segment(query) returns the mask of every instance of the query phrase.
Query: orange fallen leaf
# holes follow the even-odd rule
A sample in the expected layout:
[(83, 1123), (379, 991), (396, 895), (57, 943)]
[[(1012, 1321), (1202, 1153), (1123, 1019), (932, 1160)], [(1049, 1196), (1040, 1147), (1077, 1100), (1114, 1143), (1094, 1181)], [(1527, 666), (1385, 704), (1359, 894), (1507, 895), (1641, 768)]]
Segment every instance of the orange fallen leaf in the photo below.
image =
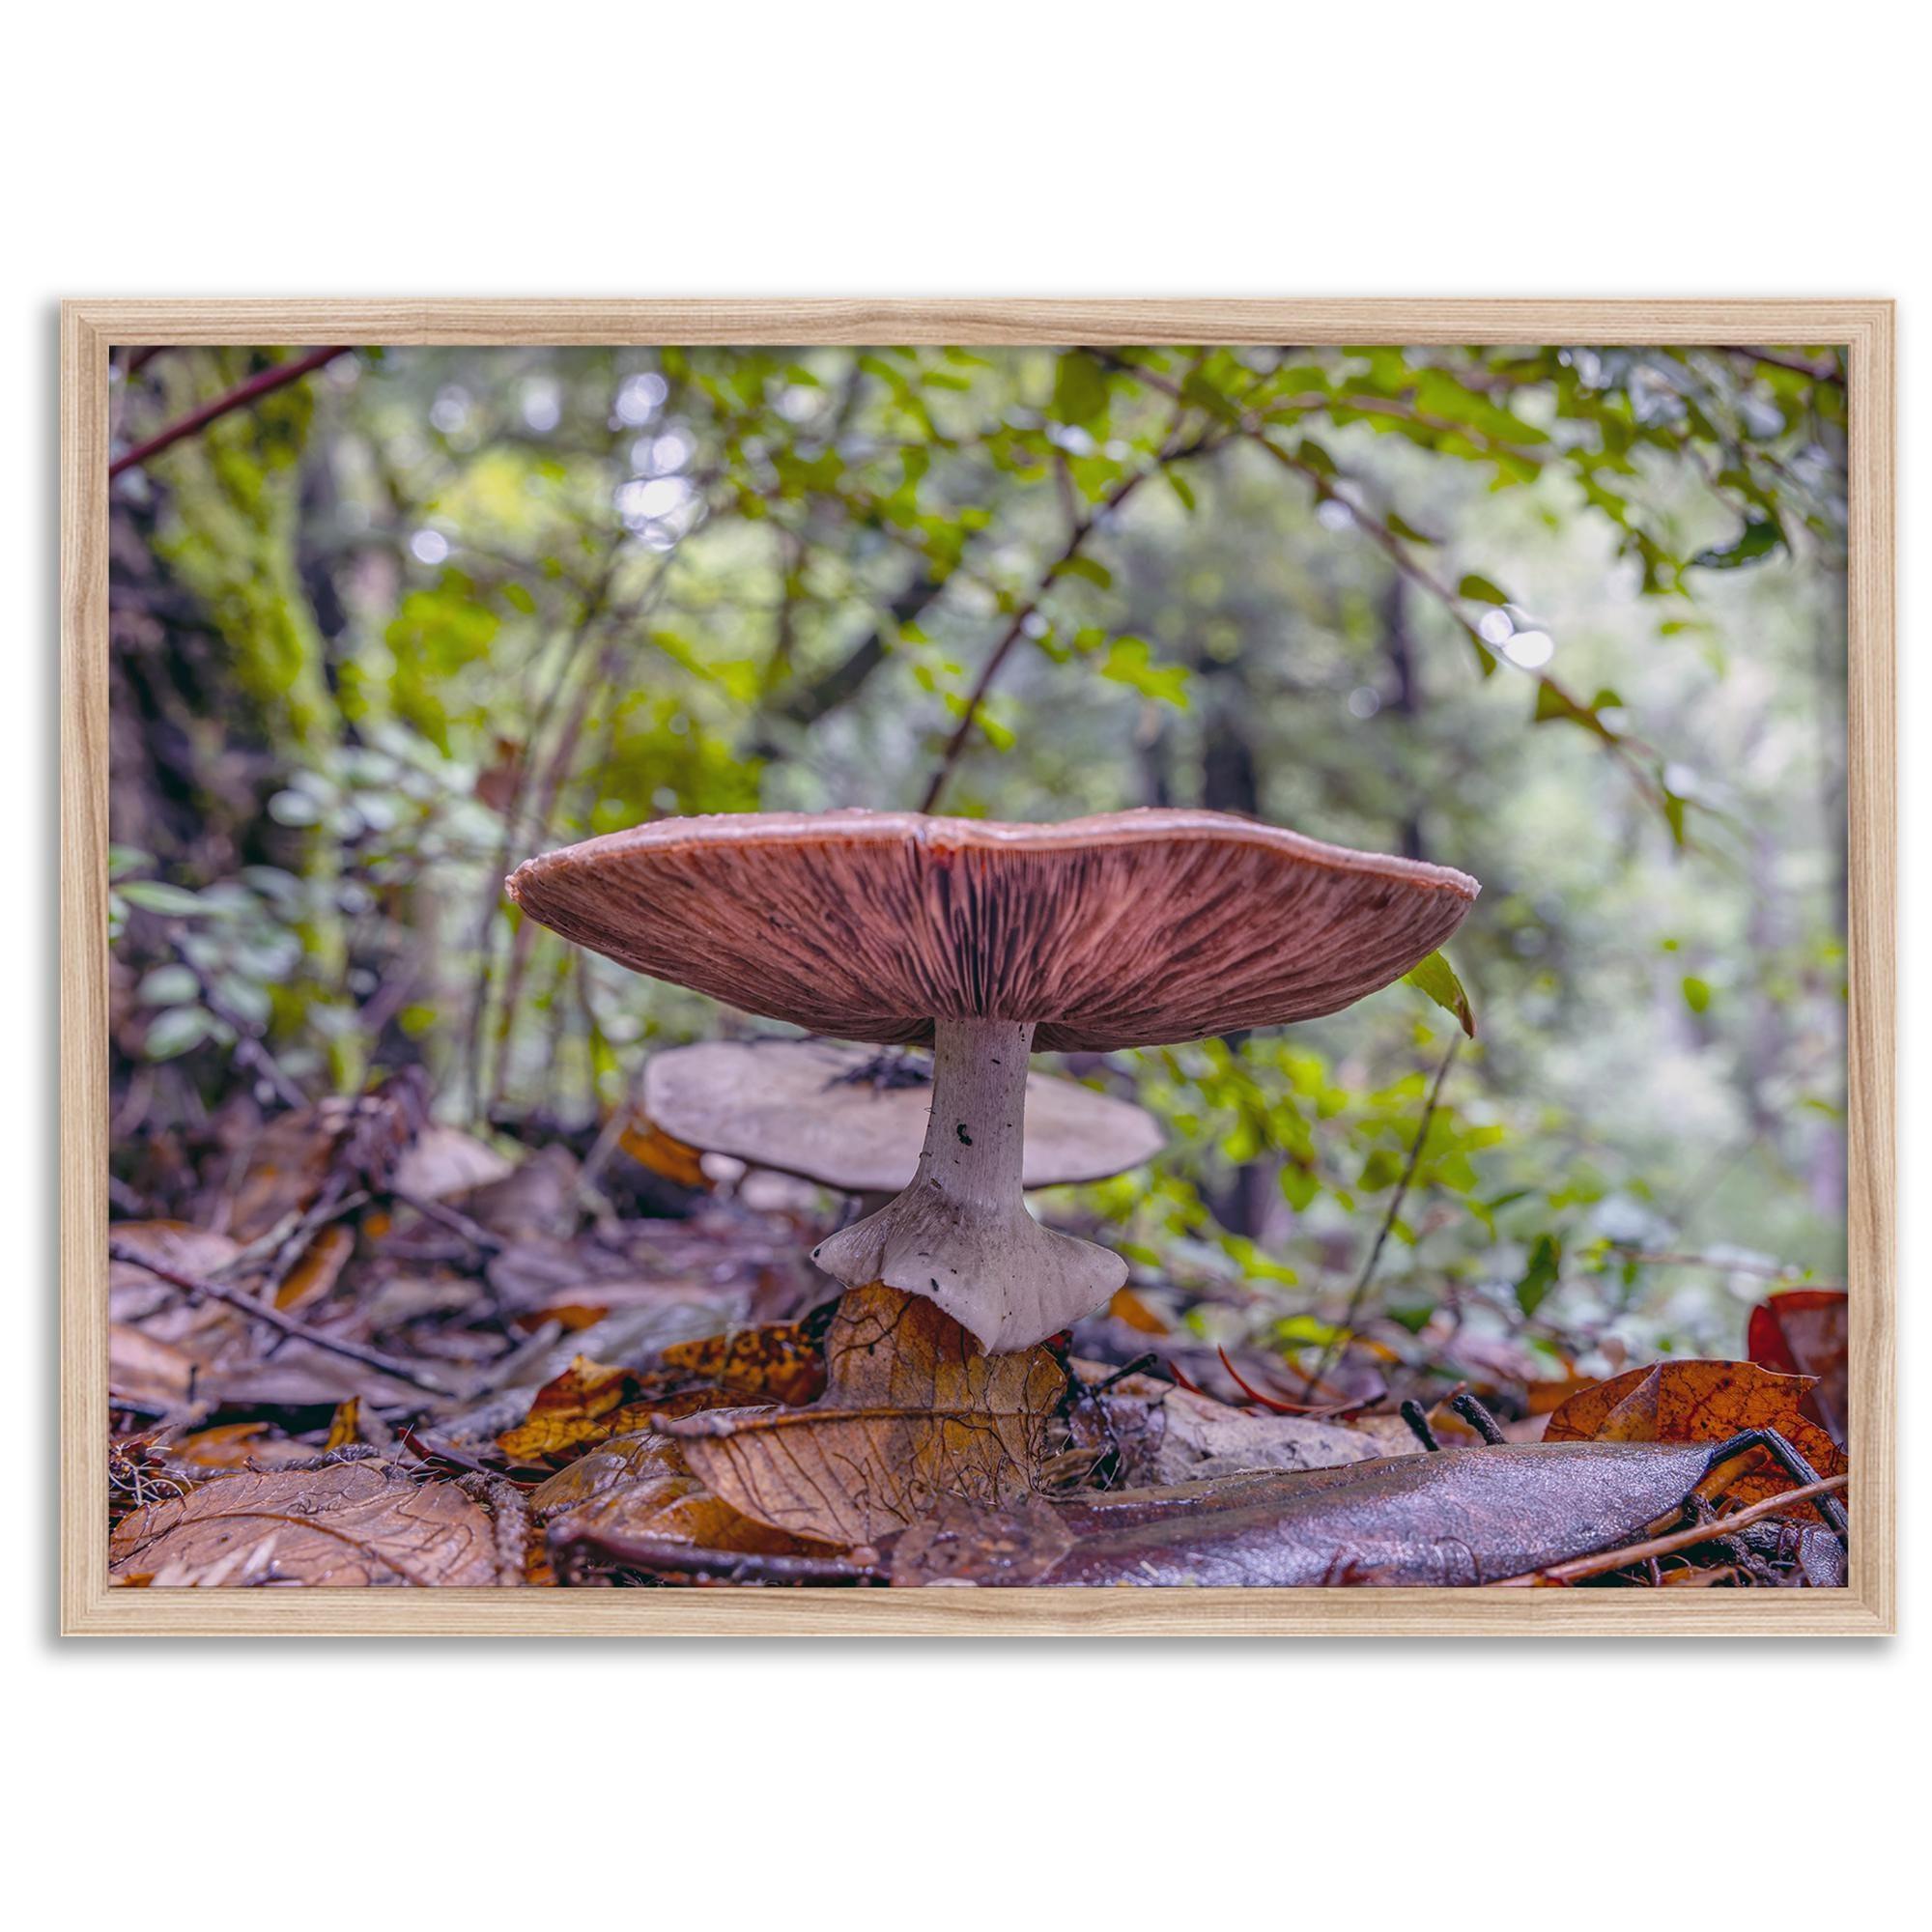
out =
[(319, 1453), (313, 1444), (293, 1440), (260, 1420), (216, 1425), (169, 1443), (165, 1452), (173, 1462), (216, 1470), (270, 1470), (314, 1463)]
[(803, 1323), (789, 1322), (753, 1326), (666, 1348), (660, 1358), (667, 1368), (720, 1386), (743, 1398), (801, 1406), (816, 1401), (825, 1392), (826, 1367), (823, 1352)]
[[(1586, 1440), (1644, 1442), (1719, 1441), (1751, 1428), (1776, 1429), (1806, 1459), (1821, 1477), (1843, 1472), (1844, 1459), (1826, 1433), (1801, 1412), (1803, 1399), (1812, 1385), (1810, 1378), (1776, 1375), (1747, 1362), (1689, 1358), (1635, 1369), (1572, 1395), (1551, 1414), (1545, 1438), (1549, 1443)], [(1741, 1504), (1758, 1500), (1792, 1487), (1791, 1479), (1779, 1468), (1752, 1472), (1726, 1486), (1725, 1494)]]
[(700, 1165), (700, 1151), (670, 1136), (641, 1116), (634, 1116), (632, 1123), (622, 1130), (618, 1141), (625, 1152), (645, 1169), (685, 1187), (703, 1190), (711, 1185)]
[(331, 1224), (318, 1231), (298, 1261), (284, 1278), (275, 1293), (275, 1306), (285, 1311), (294, 1311), (322, 1298), (333, 1287), (355, 1248), (354, 1232), (339, 1224)]
[(654, 1415), (684, 1415), (739, 1403), (744, 1398), (719, 1388), (674, 1389), (666, 1376), (601, 1364), (580, 1354), (563, 1373), (539, 1390), (525, 1421), (498, 1436), (497, 1445), (512, 1463), (526, 1467), (560, 1463), (611, 1436), (646, 1428)]
[(1109, 1315), (1136, 1331), (1152, 1335), (1167, 1335), (1170, 1331), (1168, 1324), (1133, 1291), (1124, 1287), (1115, 1292), (1108, 1308)]

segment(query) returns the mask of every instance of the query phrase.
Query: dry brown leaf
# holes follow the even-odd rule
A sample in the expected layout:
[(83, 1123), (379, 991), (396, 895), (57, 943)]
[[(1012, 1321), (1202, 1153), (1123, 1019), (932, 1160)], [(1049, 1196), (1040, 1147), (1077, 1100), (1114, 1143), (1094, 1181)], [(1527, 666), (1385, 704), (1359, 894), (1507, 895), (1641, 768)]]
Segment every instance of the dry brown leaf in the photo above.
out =
[(1171, 1332), (1168, 1323), (1139, 1295), (1130, 1289), (1124, 1287), (1116, 1291), (1108, 1306), (1107, 1314), (1138, 1332), (1164, 1337)]
[(110, 1538), (110, 1577), (118, 1585), (206, 1587), (284, 1584), (339, 1587), (381, 1585), (489, 1586), (517, 1579), (503, 1574), (490, 1515), (456, 1484), (419, 1483), (380, 1463), (364, 1460), (307, 1470), (234, 1475), (210, 1482), (184, 1497), (145, 1505), (126, 1518)]
[(1154, 1482), (1175, 1483), (1260, 1468), (1301, 1470), (1326, 1468), (1370, 1460), (1386, 1453), (1368, 1435), (1353, 1429), (1300, 1416), (1247, 1413), (1196, 1393), (1176, 1387), (1166, 1396), (1164, 1438), (1154, 1461)]
[(632, 1122), (621, 1131), (619, 1143), (625, 1152), (646, 1170), (688, 1189), (708, 1190), (711, 1184), (701, 1165), (700, 1151), (671, 1137), (642, 1116), (634, 1116)]
[(824, 1400), (810, 1408), (711, 1412), (668, 1425), (696, 1477), (744, 1515), (794, 1535), (848, 1545), (867, 1544), (915, 1520), (950, 1495), (997, 1506), (1030, 1492), (1041, 1464), (1046, 1424), (1065, 1385), (1061, 1369), (1042, 1349), (988, 1357), (965, 1330), (928, 1300), (875, 1284), (846, 1293), (826, 1340), (827, 1384)]
[(486, 1144), (460, 1129), (433, 1123), (423, 1129), (396, 1165), (393, 1180), (395, 1190), (418, 1200), (439, 1200), (506, 1179), (515, 1170), (511, 1162)]
[(540, 1485), (527, 1500), (532, 1519), (549, 1525), (552, 1548), (614, 1537), (745, 1553), (783, 1554), (819, 1552), (824, 1548), (750, 1520), (708, 1492), (688, 1472), (677, 1445), (660, 1434), (646, 1431), (601, 1444)]
[[(180, 1221), (151, 1220), (113, 1222), (110, 1231), (113, 1240), (136, 1252), (145, 1259), (183, 1273), (197, 1276), (214, 1275), (240, 1252), (239, 1244), (227, 1236)], [(129, 1290), (175, 1292), (131, 1262), (110, 1261), (108, 1280), (110, 1292)]]
[(114, 1321), (109, 1328), (108, 1381), (110, 1392), (161, 1414), (189, 1405), (200, 1366), (195, 1357), (175, 1345), (150, 1336), (128, 1324)]
[(590, 1445), (646, 1427), (654, 1416), (688, 1414), (740, 1403), (741, 1396), (715, 1388), (678, 1390), (669, 1385), (669, 1378), (625, 1368), (607, 1366), (579, 1354), (563, 1373), (538, 1390), (526, 1420), (497, 1437), (497, 1445), (514, 1464), (532, 1467), (565, 1461)]
[(262, 1421), (244, 1421), (211, 1427), (163, 1444), (169, 1461), (207, 1469), (266, 1471), (314, 1464), (320, 1453), (314, 1445), (293, 1439)]
[(337, 1223), (319, 1230), (275, 1292), (275, 1305), (285, 1311), (294, 1311), (322, 1298), (333, 1287), (355, 1250), (355, 1234), (348, 1228)]
[(1848, 1296), (1844, 1291), (1796, 1290), (1773, 1294), (1752, 1310), (1747, 1330), (1747, 1354), (1754, 1364), (1776, 1373), (1807, 1375), (1818, 1378), (1802, 1405), (1805, 1413), (1821, 1424), (1841, 1447), (1846, 1440), (1849, 1364)]
[(825, 1391), (826, 1364), (822, 1350), (804, 1323), (786, 1322), (747, 1327), (664, 1349), (659, 1358), (666, 1368), (692, 1378), (713, 1383), (742, 1398), (797, 1406), (814, 1403)]
[[(1714, 1442), (1754, 1428), (1774, 1429), (1791, 1442), (1822, 1477), (1843, 1472), (1845, 1461), (1827, 1434), (1801, 1412), (1801, 1403), (1811, 1385), (1809, 1378), (1776, 1375), (1747, 1362), (1687, 1358), (1635, 1369), (1573, 1395), (1550, 1415), (1545, 1441)], [(1743, 1476), (1725, 1490), (1740, 1504), (1754, 1502), (1792, 1487), (1791, 1478), (1776, 1466)]]

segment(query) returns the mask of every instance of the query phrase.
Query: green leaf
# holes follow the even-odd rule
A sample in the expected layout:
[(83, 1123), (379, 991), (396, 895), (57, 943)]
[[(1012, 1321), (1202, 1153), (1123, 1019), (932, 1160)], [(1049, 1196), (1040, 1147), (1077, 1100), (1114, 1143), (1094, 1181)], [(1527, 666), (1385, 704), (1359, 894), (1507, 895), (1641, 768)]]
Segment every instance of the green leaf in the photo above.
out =
[(122, 896), (131, 905), (158, 914), (179, 917), (202, 916), (207, 910), (195, 894), (175, 886), (156, 881), (131, 881), (121, 887)]
[(1169, 465), (1163, 472), (1170, 487), (1190, 516), (1197, 508), (1197, 498), (1192, 487), (1176, 467)]
[(1423, 531), (1411, 525), (1398, 513), (1392, 510), (1385, 517), (1386, 526), (1392, 533), (1409, 542), (1429, 546), (1436, 545), (1440, 540)]
[(162, 1061), (176, 1057), (195, 1047), (213, 1035), (216, 1026), (213, 1016), (198, 1006), (172, 1006), (161, 1010), (148, 1028), (144, 1043), (147, 1056), (151, 1061)]
[(1065, 559), (1060, 566), (1057, 574), (1076, 576), (1092, 582), (1101, 589), (1109, 588), (1113, 582), (1112, 574), (1106, 567), (1095, 560), (1082, 554), (1076, 554)]
[(1063, 352), (1056, 366), (1052, 412), (1057, 420), (1073, 425), (1091, 425), (1105, 413), (1109, 401), (1109, 386), (1106, 373), (1093, 356), (1080, 349)]
[(1712, 1000), (1712, 988), (1708, 981), (1696, 976), (1685, 976), (1681, 982), (1682, 993), (1687, 1005), (1693, 1013), (1702, 1014), (1708, 1010)]
[(1458, 586), (1458, 597), (1481, 601), (1497, 606), (1505, 606), (1513, 601), (1506, 592), (1490, 580), (1478, 574), (1468, 573), (1462, 578)]
[(156, 1007), (172, 1007), (195, 1000), (199, 993), (199, 981), (196, 974), (186, 965), (173, 964), (156, 968), (143, 978), (137, 990), (137, 997), (143, 1004)]
[(1153, 663), (1148, 643), (1137, 638), (1122, 635), (1112, 642), (1101, 665), (1101, 674), (1109, 680), (1126, 685), (1148, 698), (1187, 709), (1189, 670), (1185, 666), (1164, 666)]
[(1561, 1242), (1552, 1235), (1546, 1233), (1537, 1236), (1527, 1267), (1516, 1285), (1515, 1293), (1519, 1307), (1525, 1316), (1532, 1316), (1558, 1282), (1562, 1256)]
[(1784, 545), (1783, 533), (1777, 522), (1767, 520), (1748, 521), (1742, 534), (1728, 545), (1708, 548), (1694, 554), (1690, 560), (1691, 566), (1719, 569), (1735, 568), (1760, 562)]
[(1473, 1038), (1476, 1034), (1476, 1026), (1471, 1006), (1457, 975), (1441, 952), (1434, 952), (1404, 977), (1406, 982), (1411, 984), (1457, 1019), (1465, 1035)]

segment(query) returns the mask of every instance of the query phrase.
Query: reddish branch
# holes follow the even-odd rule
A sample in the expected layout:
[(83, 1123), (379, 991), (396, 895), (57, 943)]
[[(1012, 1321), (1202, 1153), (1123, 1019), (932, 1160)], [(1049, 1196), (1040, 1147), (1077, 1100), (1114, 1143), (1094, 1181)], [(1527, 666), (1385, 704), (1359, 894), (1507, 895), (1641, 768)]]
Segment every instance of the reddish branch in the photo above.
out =
[(348, 352), (348, 345), (315, 349), (303, 355), (262, 372), (192, 412), (110, 462), (109, 480), (144, 464), (176, 443), (197, 434), (221, 417), (308, 375)]

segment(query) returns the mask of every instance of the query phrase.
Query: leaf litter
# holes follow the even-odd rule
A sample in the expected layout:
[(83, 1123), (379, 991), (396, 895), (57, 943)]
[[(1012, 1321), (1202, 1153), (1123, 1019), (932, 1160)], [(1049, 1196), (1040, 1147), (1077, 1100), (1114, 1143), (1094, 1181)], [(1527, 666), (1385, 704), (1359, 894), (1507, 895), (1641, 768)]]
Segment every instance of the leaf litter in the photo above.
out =
[[(1844, 1296), (1791, 1290), (1752, 1312), (1748, 1362), (1669, 1361), (1598, 1379), (1461, 1337), (1339, 1356), (1304, 1388), (1281, 1357), (1206, 1349), (1170, 1284), (1123, 1289), (1104, 1314), (1045, 1348), (992, 1357), (934, 1304), (875, 1284), (841, 1297), (802, 1260), (825, 1224), (792, 1194), (766, 1210), (712, 1196), (701, 1170), (630, 1126), (608, 1131), (585, 1163), (564, 1146), (486, 1141), (427, 1121), (421, 1086), (407, 1076), (357, 1099), (291, 1110), (110, 1231), (110, 1576), (129, 1587), (501, 1587), (522, 1585), (1257, 1586), (1545, 1583), (1592, 1587), (1842, 1584)], [(1468, 1398), (1459, 1373), (1506, 1405), (1500, 1426)]]

